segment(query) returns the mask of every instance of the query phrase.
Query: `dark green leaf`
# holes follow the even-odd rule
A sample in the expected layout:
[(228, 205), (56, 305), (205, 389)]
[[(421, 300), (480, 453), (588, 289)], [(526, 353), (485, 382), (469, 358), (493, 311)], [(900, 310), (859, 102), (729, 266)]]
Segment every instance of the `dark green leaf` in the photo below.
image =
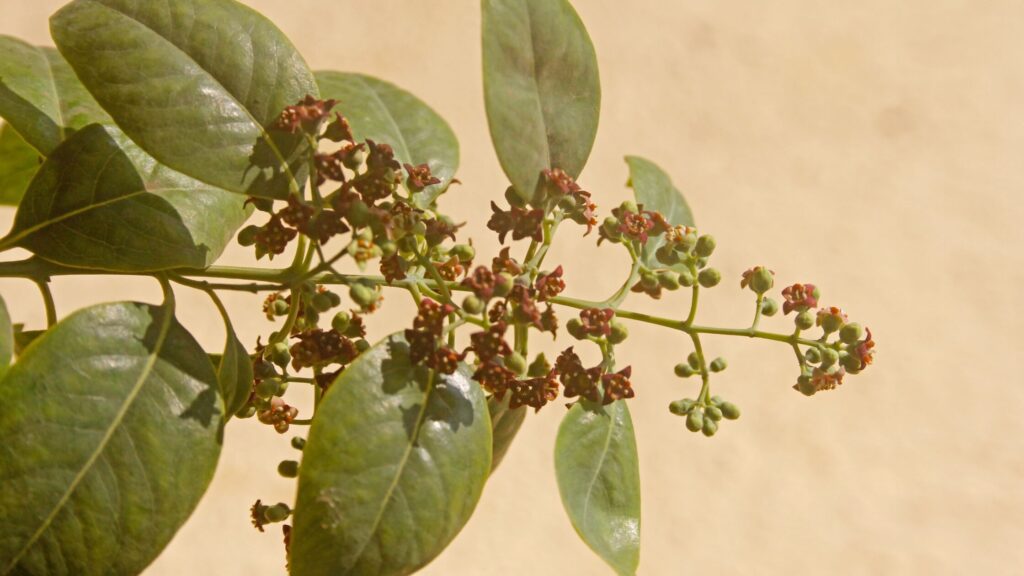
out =
[(492, 397), (488, 399), (488, 406), (491, 419), (493, 443), (491, 472), (493, 473), (501, 462), (506, 454), (523, 423), (527, 414), (525, 406), (510, 410), (508, 402), (511, 398), (510, 396), (501, 401)]
[(226, 420), (231, 418), (248, 401), (254, 380), (252, 360), (249, 356), (245, 347), (238, 339), (230, 322), (226, 323), (227, 338), (223, 355), (219, 357), (218, 368), (218, 378), (221, 394), (224, 399)]
[(292, 573), (297, 576), (350, 574), (383, 576), (411, 574), (437, 556), (459, 532), (474, 510), (491, 467), (491, 426), (483, 393), (464, 367), (452, 376), (430, 376), (410, 364), (407, 343), (396, 334), (366, 352), (343, 372), (323, 398), (303, 453), (290, 558)]
[(68, 64), (53, 48), (37, 47), (8, 36), (0, 36), (0, 115), (23, 136), (26, 141), (43, 155), (48, 155), (73, 132), (92, 123), (111, 123), (110, 118), (99, 106), (78, 80)]
[(24, 141), (11, 125), (5, 123), (0, 126), (0, 205), (17, 206), (34, 175), (38, 170), (42, 159), (39, 153)]
[(483, 61), (485, 102), (492, 140), (502, 168), (522, 199), (532, 200), (543, 169), (560, 168), (574, 178), (580, 174), (589, 156), (597, 132), (600, 104), (600, 86), (598, 68), (593, 45), (580, 18), (567, 0), (483, 0)]
[(575, 529), (585, 543), (621, 575), (635, 574), (639, 561), (640, 531), (640, 486), (638, 461), (632, 421), (625, 401), (618, 401), (608, 406), (587, 408), (578, 403), (567, 413), (558, 431), (555, 456), (556, 473), (562, 501)]
[(2, 297), (0, 297), (0, 380), (6, 372), (14, 355), (16, 345), (15, 340), (15, 333), (7, 307)]
[(160, 552), (195, 507), (211, 480), (220, 451), (221, 403), (218, 397), (216, 376), (202, 349), (165, 308), (133, 303), (96, 305), (70, 315), (33, 344), (0, 382), (0, 396), (5, 404), (0, 416), (0, 504), (5, 524), (0, 536), (0, 574), (134, 575), (142, 571)]
[(281, 197), (298, 187), (308, 147), (302, 137), (277, 133), (272, 135), (266, 131), (283, 109), (308, 95), (317, 95), (317, 85), (301, 56), (279, 29), (261, 15), (233, 0), (177, 0), (173, 2), (145, 2), (137, 0), (75, 0), (51, 17), (51, 31), (59, 49), (92, 94), (114, 118), (123, 131), (160, 162), (187, 175), (226, 190), (255, 195)]
[(215, 189), (160, 165), (140, 150), (115, 128), (92, 125), (77, 133), (55, 151), (41, 167), (21, 203), (12, 230), (0, 246), (18, 245), (54, 262), (70, 266), (121, 271), (148, 271), (179, 267), (205, 268), (215, 261), (249, 213), (238, 195)]
[(14, 324), (14, 355), (20, 357), (24, 352), (27, 347), (45, 333), (45, 330), (24, 330), (24, 324)]
[[(626, 161), (630, 170), (630, 178), (629, 185), (633, 188), (637, 204), (642, 204), (645, 209), (660, 212), (671, 225), (695, 226), (693, 215), (683, 195), (673, 184), (669, 176), (653, 162), (637, 156), (627, 156)], [(664, 237), (650, 237), (642, 252), (642, 258), (647, 267), (658, 268), (665, 267), (655, 259), (654, 253), (664, 241)]]
[(315, 74), (323, 98), (337, 99), (340, 103), (338, 109), (349, 121), (355, 137), (359, 140), (369, 139), (379, 143), (386, 143), (392, 146), (399, 162), (415, 165), (426, 164), (430, 166), (432, 174), (441, 180), (440, 184), (428, 187), (413, 197), (420, 207), (428, 207), (450, 184), (459, 165), (459, 144), (449, 125), (432, 109), (412, 94), (390, 83), (362, 74), (322, 71)]

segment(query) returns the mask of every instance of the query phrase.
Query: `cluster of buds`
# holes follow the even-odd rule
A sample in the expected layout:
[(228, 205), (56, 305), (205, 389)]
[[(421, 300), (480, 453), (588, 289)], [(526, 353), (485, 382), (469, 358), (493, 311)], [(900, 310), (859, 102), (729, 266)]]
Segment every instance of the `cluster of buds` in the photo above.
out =
[(700, 402), (694, 399), (686, 398), (672, 402), (669, 406), (670, 413), (686, 418), (686, 428), (692, 432), (701, 432), (706, 436), (711, 437), (717, 432), (719, 424), (723, 419), (730, 420), (737, 420), (740, 415), (740, 410), (735, 404), (725, 401), (717, 396), (713, 396), (706, 402)]

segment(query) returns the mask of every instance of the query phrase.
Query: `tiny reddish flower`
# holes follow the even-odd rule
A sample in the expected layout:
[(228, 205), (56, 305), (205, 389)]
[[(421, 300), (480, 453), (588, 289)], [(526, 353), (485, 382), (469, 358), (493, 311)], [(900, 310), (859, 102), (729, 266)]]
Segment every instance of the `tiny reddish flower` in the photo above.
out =
[(812, 284), (801, 284), (797, 283), (783, 289), (782, 294), (784, 299), (783, 308), (784, 314), (788, 314), (794, 310), (800, 312), (816, 307), (818, 299), (818, 289)]
[(556, 297), (565, 289), (565, 282), (563, 278), (563, 270), (562, 266), (558, 266), (554, 271), (539, 275), (535, 283), (535, 287), (538, 295), (538, 300), (543, 301)]
[(425, 163), (414, 166), (407, 163), (403, 165), (408, 175), (408, 182), (410, 187), (415, 191), (419, 191), (431, 185), (439, 184), (441, 180), (432, 175), (429, 165)]
[(589, 335), (599, 337), (603, 337), (608, 336), (611, 332), (611, 320), (614, 316), (614, 311), (610, 308), (598, 309), (600, 308), (590, 308), (581, 311), (579, 315), (582, 323), (582, 327), (584, 332)]
[(631, 375), (631, 366), (628, 366), (616, 373), (606, 374), (602, 376), (602, 383), (604, 390), (603, 404), (609, 404), (617, 400), (633, 398), (635, 394), (629, 379)]

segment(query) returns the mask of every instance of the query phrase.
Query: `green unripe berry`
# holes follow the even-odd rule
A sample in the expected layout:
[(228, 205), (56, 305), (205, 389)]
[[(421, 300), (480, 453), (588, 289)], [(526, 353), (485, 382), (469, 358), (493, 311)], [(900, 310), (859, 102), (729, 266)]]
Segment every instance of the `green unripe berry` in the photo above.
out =
[(727, 362), (723, 357), (719, 357), (710, 362), (710, 368), (712, 372), (721, 372), (725, 370), (727, 366)]
[(350, 289), (349, 296), (358, 305), (363, 308), (367, 308), (374, 304), (377, 300), (377, 293), (371, 288), (362, 284), (354, 284)]
[(700, 370), (700, 356), (696, 352), (692, 352), (688, 355), (687, 360), (688, 364), (695, 370)]
[(536, 378), (545, 376), (551, 371), (551, 366), (544, 354), (540, 352), (529, 366), (527, 374), (532, 378)]
[(251, 225), (241, 229), (238, 235), (238, 242), (241, 246), (246, 247), (252, 246), (256, 243), (256, 238), (260, 230), (259, 226)]
[(658, 280), (661, 286), (667, 290), (672, 291), (676, 290), (680, 288), (680, 279), (678, 273), (670, 270), (665, 270), (657, 273)]
[(821, 368), (826, 369), (834, 365), (839, 359), (839, 355), (837, 351), (831, 348), (826, 348), (821, 351)]
[(287, 519), (291, 513), (290, 507), (284, 503), (278, 503), (265, 509), (264, 513), (264, 517), (269, 523), (281, 522)]
[(710, 288), (719, 284), (721, 280), (721, 274), (716, 268), (708, 268), (700, 271), (698, 278), (700, 285), (706, 288)]
[(639, 209), (635, 201), (631, 200), (627, 200), (622, 202), (619, 207), (620, 211), (635, 213), (638, 213)]
[(681, 378), (687, 378), (693, 376), (696, 372), (696, 370), (688, 364), (683, 363), (679, 363), (674, 367), (674, 371), (677, 376)]
[(271, 359), (273, 363), (279, 367), (283, 368), (287, 366), (291, 359), (291, 356), (288, 345), (284, 342), (276, 342), (271, 349)]
[(775, 299), (765, 297), (762, 302), (761, 307), (762, 315), (769, 317), (773, 316), (778, 312), (779, 308), (779, 303)]
[(814, 326), (815, 320), (814, 314), (809, 310), (805, 310), (797, 315), (794, 321), (797, 328), (804, 330), (808, 329)]
[(566, 329), (571, 336), (579, 340), (584, 340), (587, 336), (582, 323), (580, 319), (576, 318), (572, 318), (566, 322)]
[(679, 416), (683, 416), (688, 414), (693, 406), (693, 401), (686, 399), (680, 399), (669, 404), (669, 411), (673, 414)]
[(848, 373), (855, 374), (861, 370), (862, 364), (860, 357), (855, 354), (846, 354), (841, 356), (840, 362), (842, 366)]
[(463, 302), (462, 307), (468, 314), (477, 315), (483, 312), (484, 308), (484, 302), (474, 295), (468, 295)]
[(693, 410), (689, 412), (686, 421), (686, 425), (687, 429), (693, 432), (699, 431), (704, 427), (705, 420), (701, 411), (697, 410)]
[(288, 302), (283, 299), (278, 299), (273, 301), (272, 305), (272, 311), (275, 316), (283, 316), (288, 314), (290, 307)]
[(703, 424), (702, 428), (702, 432), (706, 437), (710, 437), (714, 435), (718, 430), (718, 426), (716, 421), (710, 418), (705, 418)]
[(314, 309), (318, 312), (326, 312), (333, 307), (332, 300), (328, 293), (323, 292), (321, 293), (317, 293), (311, 298), (310, 303), (313, 309)]
[(695, 283), (695, 279), (693, 273), (688, 269), (679, 272), (678, 281), (679, 279), (679, 284), (683, 287), (692, 287)]
[(355, 345), (358, 352), (360, 353), (364, 352), (370, 348), (371, 344), (367, 340), (363, 339), (355, 340)]
[(667, 266), (671, 266), (680, 262), (679, 254), (675, 251), (671, 245), (666, 244), (659, 247), (655, 252), (655, 258), (660, 263)]
[(506, 272), (502, 272), (497, 275), (495, 279), (495, 286), (493, 292), (494, 296), (498, 298), (502, 298), (508, 295), (514, 286), (514, 277), (510, 274)]
[(844, 343), (853, 344), (861, 340), (864, 335), (863, 327), (857, 322), (847, 324), (840, 329), (839, 333), (839, 337)]
[(295, 449), (300, 451), (304, 449), (306, 444), (306, 439), (298, 436), (291, 438), (291, 446)]
[(722, 420), (723, 414), (720, 408), (715, 406), (709, 406), (705, 408), (705, 416), (710, 419), (716, 422)]
[(517, 353), (513, 352), (513, 353), (505, 357), (504, 361), (505, 367), (514, 372), (515, 374), (520, 375), (524, 373), (527, 369), (527, 363), (524, 357)]
[(277, 470), (280, 475), (285, 478), (294, 478), (298, 476), (299, 464), (296, 460), (283, 460), (278, 464)]
[(719, 407), (724, 418), (731, 420), (737, 420), (740, 416), (740, 411), (738, 407), (734, 404), (730, 402), (723, 402)]
[(816, 347), (812, 347), (807, 350), (804, 354), (806, 361), (813, 364), (816, 364), (820, 362), (822, 358), (820, 350)]
[(763, 294), (771, 290), (774, 284), (774, 276), (771, 271), (763, 267), (757, 267), (749, 279), (749, 286), (756, 294)]
[(614, 345), (619, 344), (626, 340), (629, 334), (627, 327), (623, 324), (616, 321), (612, 321), (611, 326), (610, 333), (607, 338), (608, 342)]
[(450, 249), (450, 254), (458, 258), (460, 262), (465, 263), (471, 262), (475, 258), (476, 252), (472, 245), (465, 244), (457, 244)]
[(346, 311), (340, 311), (332, 319), (331, 325), (334, 330), (340, 334), (344, 334), (348, 329), (351, 323), (352, 318), (350, 313)]
[(706, 258), (712, 255), (716, 246), (716, 242), (713, 236), (709, 235), (703, 235), (698, 238), (695, 248), (695, 252), (698, 257)]
[(246, 419), (255, 416), (256, 412), (256, 407), (251, 404), (246, 404), (240, 409), (235, 413), (235, 417), (242, 419)]

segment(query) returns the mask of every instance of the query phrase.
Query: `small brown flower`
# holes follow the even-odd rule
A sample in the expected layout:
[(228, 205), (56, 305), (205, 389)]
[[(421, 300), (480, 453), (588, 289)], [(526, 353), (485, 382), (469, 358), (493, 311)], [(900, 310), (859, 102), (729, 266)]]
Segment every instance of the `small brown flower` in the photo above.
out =
[(408, 181), (410, 188), (414, 191), (419, 191), (431, 185), (439, 184), (441, 180), (432, 175), (429, 165), (425, 163), (415, 166), (407, 163), (403, 165), (408, 175)]
[(556, 297), (565, 289), (565, 282), (563, 278), (563, 270), (562, 266), (558, 266), (554, 271), (539, 275), (535, 283), (535, 287), (538, 295), (538, 300), (543, 301)]
[(611, 320), (614, 316), (614, 311), (610, 308), (598, 309), (600, 308), (590, 308), (581, 311), (579, 315), (582, 323), (582, 327), (584, 332), (589, 335), (599, 337), (607, 337), (611, 332)]
[(602, 376), (602, 382), (604, 390), (603, 404), (609, 404), (617, 400), (633, 398), (635, 394), (629, 379), (631, 375), (631, 366), (627, 366), (619, 372), (606, 374)]
[(492, 297), (495, 286), (495, 282), (494, 273), (489, 269), (483, 266), (479, 266), (473, 270), (469, 277), (465, 278), (461, 284), (469, 288), (473, 291), (474, 295), (483, 300), (488, 300)]
[(545, 376), (515, 382), (512, 388), (512, 392), (509, 403), (510, 408), (515, 409), (525, 405), (534, 408), (535, 412), (539, 410), (549, 402), (553, 401), (558, 397), (559, 385), (555, 372), (551, 371)]
[(470, 348), (481, 361), (486, 362), (494, 359), (499, 356), (506, 356), (512, 353), (511, 347), (505, 340), (504, 335), (507, 329), (507, 325), (503, 322), (497, 322), (486, 330), (474, 333), (470, 335), (471, 344)]

